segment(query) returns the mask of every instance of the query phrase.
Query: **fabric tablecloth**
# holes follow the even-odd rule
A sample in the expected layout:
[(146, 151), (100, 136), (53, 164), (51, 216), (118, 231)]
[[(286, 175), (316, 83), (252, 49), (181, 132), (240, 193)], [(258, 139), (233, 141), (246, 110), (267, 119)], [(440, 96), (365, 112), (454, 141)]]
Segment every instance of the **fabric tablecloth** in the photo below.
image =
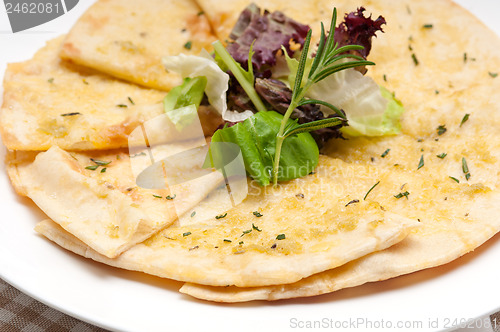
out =
[[(0, 332), (40, 332), (51, 331), (64, 332), (68, 331), (75, 332), (106, 332), (107, 330), (97, 327), (67, 315), (55, 309), (51, 308), (23, 293), (0, 279)], [(500, 332), (500, 311), (489, 317), (492, 327), (475, 329), (467, 328), (458, 329), (454, 332)], [(483, 323), (485, 318), (483, 317)]]
[(86, 323), (47, 306), (40, 302), (21, 292), (4, 281), (0, 278), (0, 332), (43, 332), (48, 331), (63, 332), (67, 331), (76, 332), (92, 332), (96, 331), (103, 332), (108, 331), (106, 330)]

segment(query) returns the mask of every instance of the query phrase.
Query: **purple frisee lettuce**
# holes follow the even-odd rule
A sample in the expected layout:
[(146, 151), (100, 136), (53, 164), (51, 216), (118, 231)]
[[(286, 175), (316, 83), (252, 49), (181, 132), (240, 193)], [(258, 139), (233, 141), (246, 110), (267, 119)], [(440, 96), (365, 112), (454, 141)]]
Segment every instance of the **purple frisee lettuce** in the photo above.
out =
[(241, 13), (237, 22), (230, 35), (231, 41), (226, 48), (230, 55), (246, 69), (247, 69), (249, 49), (252, 44), (255, 53), (252, 58), (252, 62), (256, 77), (266, 77), (270, 76), (270, 68), (276, 64), (276, 53), (284, 47), (290, 56), (294, 54), (291, 44), (291, 40), (302, 47), (307, 33), (310, 28), (306, 25), (301, 24), (289, 18), (282, 13), (277, 11), (271, 13), (266, 10), (262, 14), (260, 8), (252, 3)]
[(357, 50), (355, 54), (361, 56), (366, 59), (371, 50), (372, 42), (372, 37), (376, 37), (376, 32), (379, 31), (383, 32), (381, 25), (386, 24), (385, 20), (381, 15), (374, 21), (371, 16), (365, 17), (363, 13), (366, 9), (363, 7), (359, 7), (356, 12), (352, 12), (345, 15), (344, 20), (335, 30), (334, 35), (334, 40), (338, 43), (340, 47), (347, 45), (359, 45), (364, 47), (365, 49)]

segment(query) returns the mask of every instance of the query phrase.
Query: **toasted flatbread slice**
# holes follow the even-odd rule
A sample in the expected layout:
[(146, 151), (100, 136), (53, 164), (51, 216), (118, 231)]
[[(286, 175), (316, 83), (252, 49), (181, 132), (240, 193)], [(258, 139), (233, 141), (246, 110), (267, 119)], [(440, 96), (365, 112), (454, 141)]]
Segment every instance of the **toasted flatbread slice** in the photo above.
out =
[[(4, 144), (11, 150), (46, 150), (53, 145), (57, 145), (64, 149), (72, 150), (110, 149), (128, 147), (128, 139), (131, 132), (144, 122), (164, 113), (162, 101), (167, 93), (161, 91), (142, 88), (72, 64), (61, 60), (58, 56), (63, 36), (51, 41), (35, 55), (33, 59), (20, 63), (9, 64), (4, 79), (4, 94), (3, 103), (0, 113), (0, 130)], [(200, 107), (199, 112), (200, 121), (207, 134), (211, 134), (220, 123), (221, 119), (216, 112), (207, 107)], [(162, 132), (175, 136), (177, 132), (173, 124), (167, 122)]]
[[(131, 164), (132, 160), (148, 165), (149, 157), (147, 153), (132, 157), (125, 151), (77, 153), (68, 153), (57, 147), (53, 147), (46, 152), (39, 153), (35, 158), (34, 153), (11, 152), (7, 161), (7, 169), (16, 191), (29, 197), (49, 216), (69, 232), (106, 257), (115, 257), (135, 244), (143, 241), (158, 231), (170, 225), (181, 215), (188, 211), (219, 185), (224, 183), (222, 175), (218, 171), (161, 189), (144, 189), (137, 186)], [(185, 176), (195, 171), (203, 161), (192, 159), (192, 165), (183, 165), (178, 171)], [(169, 146), (168, 156), (182, 151), (183, 146)]]
[(194, 0), (150, 0), (146, 1), (122, 0), (99, 0), (83, 14), (68, 34), (61, 51), (61, 56), (77, 63), (141, 85), (167, 91), (181, 82), (176, 74), (166, 72), (161, 62), (161, 57), (169, 55), (177, 55), (181, 53), (198, 55), (202, 48), (210, 50), (211, 43), (215, 40), (207, 20)]
[(351, 181), (355, 181), (358, 176), (325, 176), (330, 170), (324, 168), (328, 162), (326, 156), (317, 170), (322, 175), (313, 175), (287, 183), (275, 189), (250, 186), (250, 193), (244, 202), (218, 216), (214, 215), (207, 221), (180, 227), (170, 227), (125, 252), (116, 259), (109, 259), (91, 250), (81, 251), (82, 245), (53, 227), (49, 221), (37, 227), (38, 231), (68, 249), (98, 261), (123, 268), (141, 271), (167, 278), (217, 286), (236, 285), (242, 287), (265, 285), (277, 285), (294, 282), (311, 275), (340, 265), (374, 251), (381, 250), (402, 240), (419, 222), (386, 212), (376, 202), (361, 202), (350, 204), (351, 199), (342, 188), (347, 188)]

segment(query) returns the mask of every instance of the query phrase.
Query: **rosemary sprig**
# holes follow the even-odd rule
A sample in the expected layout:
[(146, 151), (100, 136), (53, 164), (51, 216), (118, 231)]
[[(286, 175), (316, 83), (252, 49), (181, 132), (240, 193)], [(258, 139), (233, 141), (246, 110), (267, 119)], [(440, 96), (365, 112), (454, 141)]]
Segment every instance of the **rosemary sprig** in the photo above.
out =
[[(309, 29), (302, 51), (292, 93), (292, 99), (288, 108), (283, 118), (279, 131), (277, 135), (273, 169), (272, 174), (274, 184), (277, 184), (279, 168), (279, 162), (281, 154), (281, 149), (285, 138), (296, 133), (307, 131), (312, 131), (321, 128), (338, 125), (346, 122), (345, 115), (339, 110), (332, 105), (320, 101), (307, 99), (305, 97), (306, 93), (313, 84), (317, 83), (335, 73), (346, 69), (360, 66), (373, 65), (375, 63), (365, 60), (359, 56), (351, 54), (346, 52), (363, 49), (363, 46), (355, 45), (348, 45), (341, 47), (334, 40), (334, 30), (336, 25), (337, 15), (337, 11), (334, 7), (330, 28), (330, 32), (327, 38), (323, 24), (321, 24), (321, 33), (320, 40), (316, 54), (309, 73), (306, 78), (305, 71), (312, 33)], [(333, 109), (341, 118), (326, 119), (295, 126), (291, 128), (287, 128), (287, 122), (295, 108), (308, 103), (312, 103), (324, 105)], [(340, 61), (347, 58), (351, 58), (355, 61)]]

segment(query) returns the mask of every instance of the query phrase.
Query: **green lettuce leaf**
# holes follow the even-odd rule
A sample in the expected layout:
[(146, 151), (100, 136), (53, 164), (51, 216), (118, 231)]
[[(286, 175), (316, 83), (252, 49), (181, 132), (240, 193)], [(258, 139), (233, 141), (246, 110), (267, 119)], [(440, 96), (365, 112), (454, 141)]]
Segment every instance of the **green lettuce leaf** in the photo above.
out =
[[(273, 157), (275, 153), (276, 141), (276, 136), (283, 118), (282, 114), (272, 111), (259, 112), (244, 121), (237, 124), (231, 127), (226, 127), (215, 132), (212, 138), (212, 142), (224, 142), (235, 143), (240, 147), (247, 173), (262, 186), (270, 185), (272, 179)], [(284, 141), (280, 158), (280, 167), (278, 175), (278, 181), (286, 181), (304, 176), (312, 172), (318, 164), (319, 152), (317, 145), (312, 137), (309, 133), (305, 132), (290, 136)], [(223, 151), (217, 151), (214, 155), (223, 155)], [(295, 124), (293, 120), (289, 120), (290, 127)]]
[(190, 125), (197, 116), (197, 110), (204, 95), (204, 91), (207, 84), (207, 79), (203, 76), (199, 77), (191, 78), (184, 78), (183, 84), (172, 89), (164, 98), (164, 110), (169, 118), (179, 131)]
[(344, 127), (340, 130), (348, 136), (378, 136), (395, 135), (401, 132), (400, 118), (404, 111), (404, 108), (400, 100), (399, 100), (388, 90), (381, 86), (379, 88), (381, 96), (387, 101), (386, 106), (383, 112), (376, 116), (372, 116), (360, 117), (348, 122), (350, 126)]

